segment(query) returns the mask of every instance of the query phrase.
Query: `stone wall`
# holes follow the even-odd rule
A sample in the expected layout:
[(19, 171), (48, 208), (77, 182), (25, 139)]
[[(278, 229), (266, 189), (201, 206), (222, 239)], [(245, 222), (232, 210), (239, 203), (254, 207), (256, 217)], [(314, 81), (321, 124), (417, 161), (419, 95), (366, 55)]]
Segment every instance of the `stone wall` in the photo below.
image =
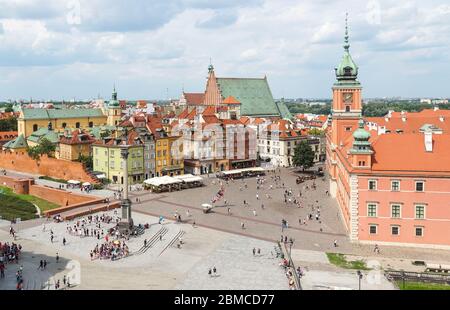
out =
[(77, 194), (73, 193), (63, 190), (37, 185), (31, 185), (29, 190), (29, 194), (46, 200), (61, 206), (76, 205), (83, 203), (89, 202), (90, 203), (95, 202), (99, 198), (90, 196)]
[(90, 176), (80, 162), (74, 162), (56, 159), (54, 158), (49, 158), (45, 155), (41, 156), (40, 160), (36, 161), (29, 157), (27, 153), (24, 152), (12, 153), (8, 151), (0, 151), (0, 168), (5, 168), (3, 169), (27, 173), (48, 176), (57, 179), (72, 180), (78, 180), (82, 182), (89, 182), (93, 184), (98, 183), (98, 180), (94, 179), (91, 175)]

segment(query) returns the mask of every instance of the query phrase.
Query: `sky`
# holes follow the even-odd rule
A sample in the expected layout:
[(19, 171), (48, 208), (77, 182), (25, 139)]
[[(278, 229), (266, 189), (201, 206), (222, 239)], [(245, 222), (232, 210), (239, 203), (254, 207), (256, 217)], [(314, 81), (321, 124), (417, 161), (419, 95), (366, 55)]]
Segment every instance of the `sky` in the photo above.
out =
[(267, 77), (275, 98), (331, 98), (331, 88), (335, 79), (334, 70), (342, 58), (346, 11), (349, 15), (350, 51), (359, 68), (359, 79), (363, 86), (363, 97), (450, 97), (450, 4), (448, 0), (372, 0), (368, 1), (352, 0), (333, 1), (317, 0), (136, 0), (0, 0), (0, 100), (57, 100), (109, 98), (115, 83), (120, 99), (159, 99), (178, 98), (183, 89), (187, 92), (204, 92), (208, 66), (211, 60), (218, 77)]

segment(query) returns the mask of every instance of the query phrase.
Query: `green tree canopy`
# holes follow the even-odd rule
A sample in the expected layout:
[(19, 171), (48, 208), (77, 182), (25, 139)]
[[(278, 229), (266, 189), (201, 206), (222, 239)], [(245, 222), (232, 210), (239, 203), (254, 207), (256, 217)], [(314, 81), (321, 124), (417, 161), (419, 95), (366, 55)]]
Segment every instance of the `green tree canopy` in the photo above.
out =
[(296, 147), (294, 151), (293, 162), (294, 165), (298, 167), (302, 167), (303, 170), (307, 169), (313, 166), (315, 154), (308, 142), (306, 140), (302, 140)]

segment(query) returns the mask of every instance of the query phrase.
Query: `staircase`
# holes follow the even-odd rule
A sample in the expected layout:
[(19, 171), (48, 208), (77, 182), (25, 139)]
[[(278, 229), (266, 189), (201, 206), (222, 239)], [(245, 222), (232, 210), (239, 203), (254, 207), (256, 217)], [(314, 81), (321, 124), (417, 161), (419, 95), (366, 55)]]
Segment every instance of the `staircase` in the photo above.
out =
[(166, 235), (169, 230), (167, 227), (163, 226), (162, 226), (160, 230), (154, 234), (150, 240), (149, 239), (146, 245), (141, 247), (138, 251), (131, 253), (130, 256), (137, 255), (141, 255), (145, 253), (149, 249), (159, 242), (160, 235), (161, 236), (162, 236)]

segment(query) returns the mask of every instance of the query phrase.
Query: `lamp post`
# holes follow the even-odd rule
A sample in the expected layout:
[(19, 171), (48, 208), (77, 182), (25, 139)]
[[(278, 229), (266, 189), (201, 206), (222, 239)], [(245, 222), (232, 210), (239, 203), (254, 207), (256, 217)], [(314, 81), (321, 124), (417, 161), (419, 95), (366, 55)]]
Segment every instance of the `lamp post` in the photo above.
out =
[(361, 271), (359, 269), (357, 272), (358, 280), (359, 282), (358, 289), (361, 290), (361, 280), (363, 277), (363, 275)]

